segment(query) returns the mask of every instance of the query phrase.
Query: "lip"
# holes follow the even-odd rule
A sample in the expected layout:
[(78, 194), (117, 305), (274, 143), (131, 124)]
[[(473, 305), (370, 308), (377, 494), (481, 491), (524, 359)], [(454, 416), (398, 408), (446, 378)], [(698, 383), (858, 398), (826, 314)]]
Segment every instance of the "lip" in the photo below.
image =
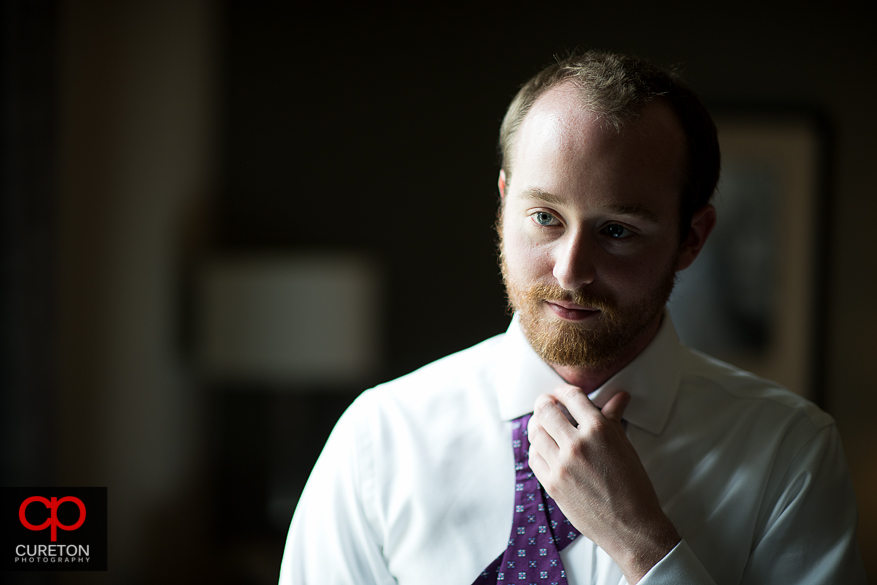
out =
[(583, 307), (574, 303), (563, 301), (551, 300), (553, 301), (545, 301), (554, 314), (563, 319), (570, 321), (575, 321), (579, 322), (587, 320), (596, 316), (600, 313), (599, 309), (587, 307)]

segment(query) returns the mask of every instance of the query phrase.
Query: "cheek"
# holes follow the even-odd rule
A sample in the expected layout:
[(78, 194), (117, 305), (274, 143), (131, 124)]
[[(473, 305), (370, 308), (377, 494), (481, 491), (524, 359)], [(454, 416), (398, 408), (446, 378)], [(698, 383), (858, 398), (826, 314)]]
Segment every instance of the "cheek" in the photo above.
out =
[(584, 234), (572, 259), (562, 254), (563, 261), (577, 262), (593, 272), (593, 288), (605, 287), (615, 290), (617, 295), (635, 297), (641, 289), (648, 289), (653, 282), (658, 280), (668, 262), (668, 255), (657, 240), (653, 238), (640, 237), (633, 241), (625, 243), (609, 240), (599, 234)]
[(632, 301), (642, 298), (651, 294), (662, 287), (670, 274), (674, 274), (673, 269), (675, 255), (656, 255), (652, 254), (641, 258), (613, 262), (603, 266), (601, 272), (601, 280), (616, 292), (620, 300), (628, 299)]
[(506, 264), (511, 276), (516, 279), (527, 278), (540, 278), (547, 272), (551, 273), (551, 257), (549, 251), (542, 247), (536, 246), (520, 233), (513, 230), (506, 230), (503, 235), (503, 248)]

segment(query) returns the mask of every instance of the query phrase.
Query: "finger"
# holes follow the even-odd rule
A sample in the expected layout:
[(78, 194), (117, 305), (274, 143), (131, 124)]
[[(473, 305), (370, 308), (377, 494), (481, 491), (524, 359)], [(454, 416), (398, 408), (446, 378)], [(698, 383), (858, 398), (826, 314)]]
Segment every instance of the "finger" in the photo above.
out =
[(573, 427), (577, 427), (578, 423), (569, 411), (563, 404), (558, 402), (557, 405), (560, 410), (565, 417)]
[(538, 479), (541, 481), (549, 476), (550, 472), (550, 466), (543, 456), (536, 450), (531, 448), (529, 455), (528, 463), (530, 468)]
[(551, 456), (559, 450), (559, 448), (555, 440), (534, 415), (528, 423), (527, 433), (531, 448), (531, 451), (535, 450), (547, 456)]
[(571, 439), (575, 431), (575, 427), (571, 425), (569, 421), (563, 413), (557, 399), (553, 396), (545, 394), (538, 397), (534, 406), (534, 412), (531, 418), (531, 423), (535, 420), (554, 441), (559, 445), (565, 441)]
[(606, 418), (617, 422), (621, 421), (626, 408), (630, 402), (630, 394), (626, 392), (622, 391), (612, 397), (602, 409), (602, 413)]
[(592, 403), (585, 392), (579, 388), (574, 386), (562, 386), (555, 391), (555, 395), (558, 401), (568, 410), (575, 420), (581, 423), (593, 417), (599, 413), (599, 409)]

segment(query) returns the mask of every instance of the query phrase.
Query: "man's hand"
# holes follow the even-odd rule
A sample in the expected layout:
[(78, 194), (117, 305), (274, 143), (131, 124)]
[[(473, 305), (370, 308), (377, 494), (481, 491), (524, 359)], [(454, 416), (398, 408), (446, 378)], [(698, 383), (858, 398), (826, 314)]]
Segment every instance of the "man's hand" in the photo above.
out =
[[(543, 395), (538, 398), (527, 430), (530, 442), (529, 464), (538, 479), (569, 520), (580, 532), (599, 546), (618, 564), (629, 583), (635, 584), (681, 540), (672, 523), (663, 512), (651, 482), (635, 450), (627, 438), (621, 420), (630, 398), (629, 394), (622, 392), (612, 397), (602, 410), (598, 409), (578, 387), (560, 387), (555, 396)], [(563, 407), (577, 423), (577, 428), (563, 412)]]

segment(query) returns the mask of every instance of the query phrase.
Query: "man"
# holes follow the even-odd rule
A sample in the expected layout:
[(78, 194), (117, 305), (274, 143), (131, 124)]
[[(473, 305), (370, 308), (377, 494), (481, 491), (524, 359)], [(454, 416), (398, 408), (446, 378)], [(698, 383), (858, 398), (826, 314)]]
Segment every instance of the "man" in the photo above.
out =
[(855, 539), (856, 505), (833, 420), (808, 402), (772, 384), (682, 347), (664, 308), (677, 273), (693, 263), (717, 221), (709, 201), (718, 179), (719, 157), (714, 125), (696, 97), (674, 76), (636, 58), (586, 52), (553, 65), (529, 81), (512, 102), (501, 129), (500, 213), (498, 224), (502, 270), (514, 316), (509, 332), (364, 393), (340, 420), (312, 474), (292, 522), (281, 572), (281, 584), (322, 583), (548, 583), (865, 583)]

